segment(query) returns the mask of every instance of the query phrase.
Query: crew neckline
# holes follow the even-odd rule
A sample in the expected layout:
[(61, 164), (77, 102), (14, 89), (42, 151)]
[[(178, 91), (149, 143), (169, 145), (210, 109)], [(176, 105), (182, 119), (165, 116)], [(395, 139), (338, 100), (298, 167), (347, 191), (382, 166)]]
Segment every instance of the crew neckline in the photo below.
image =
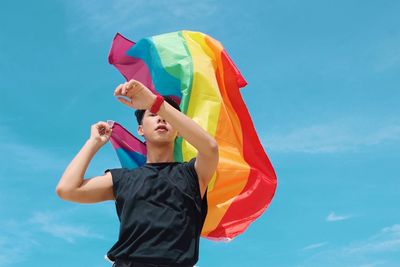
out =
[(171, 164), (175, 163), (179, 163), (177, 162), (156, 162), (154, 163), (145, 163), (145, 165), (150, 166), (158, 166)]

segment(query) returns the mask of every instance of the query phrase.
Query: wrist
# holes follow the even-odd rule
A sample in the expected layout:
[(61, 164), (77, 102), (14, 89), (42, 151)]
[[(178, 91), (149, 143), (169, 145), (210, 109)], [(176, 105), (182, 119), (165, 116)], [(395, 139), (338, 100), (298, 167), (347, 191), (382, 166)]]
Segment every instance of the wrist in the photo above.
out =
[(163, 96), (162, 96), (158, 94), (156, 95), (154, 95), (153, 102), (150, 108), (149, 107), (150, 112), (154, 113), (154, 114), (158, 113), (158, 112), (160, 109), (164, 101), (164, 100)]
[(104, 144), (103, 143), (99, 138), (91, 137), (86, 141), (86, 143), (87, 145), (96, 149), (100, 149)]

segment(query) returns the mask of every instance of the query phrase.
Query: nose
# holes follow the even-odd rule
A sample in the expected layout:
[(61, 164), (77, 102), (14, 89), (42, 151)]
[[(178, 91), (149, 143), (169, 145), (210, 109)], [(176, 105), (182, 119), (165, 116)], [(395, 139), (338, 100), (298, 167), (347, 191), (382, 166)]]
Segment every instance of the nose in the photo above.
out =
[(159, 117), (157, 122), (160, 123), (161, 121), (165, 124), (166, 123), (165, 119), (163, 119), (160, 117)]

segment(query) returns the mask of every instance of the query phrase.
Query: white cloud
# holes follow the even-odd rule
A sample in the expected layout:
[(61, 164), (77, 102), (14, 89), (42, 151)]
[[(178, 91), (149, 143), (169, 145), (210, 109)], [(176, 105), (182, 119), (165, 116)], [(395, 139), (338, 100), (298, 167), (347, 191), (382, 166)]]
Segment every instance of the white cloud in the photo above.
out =
[(355, 241), (340, 247), (333, 247), (323, 250), (319, 250), (315, 253), (307, 258), (303, 263), (298, 265), (310, 267), (315, 266), (323, 266), (327, 267), (340, 266), (361, 266), (365, 267), (384, 266), (391, 267), (400, 266), (399, 258), (395, 256), (400, 254), (400, 224), (396, 224), (382, 229), (377, 233), (363, 240)]
[(16, 263), (25, 261), (26, 258), (30, 253), (33, 248), (40, 245), (30, 230), (25, 224), (13, 219), (10, 219), (6, 221), (0, 221), (0, 267), (4, 266), (12, 266)]
[[(24, 261), (26, 251), (29, 246), (28, 244), (17, 241), (17, 242), (14, 241), (6, 238), (2, 238), (2, 240), (0, 240), (0, 266), (12, 266), (13, 263), (21, 262)], [(14, 244), (12, 245), (10, 247), (10, 244)]]
[(69, 23), (69, 29), (71, 33), (83, 31), (97, 37), (104, 37), (104, 34), (112, 34), (117, 31), (122, 32), (141, 32), (146, 26), (152, 29), (167, 28), (171, 28), (171, 30), (180, 30), (179, 25), (189, 25), (196, 21), (196, 25), (203, 24), (207, 24), (210, 17), (218, 11), (218, 7), (216, 2), (210, 0), (200, 1), (189, 1), (181, 0), (169, 1), (147, 0), (129, 1), (131, 0), (111, 1), (83, 1), (73, 0), (71, 1), (65, 1)]
[(400, 224), (395, 224), (395, 225), (388, 227), (383, 228), (379, 233), (369, 238), (367, 241), (363, 242), (356, 243), (352, 245), (345, 248), (345, 251), (350, 254), (369, 253), (373, 253), (395, 251), (400, 251)]
[(266, 143), (266, 147), (272, 151), (283, 152), (318, 153), (331, 153), (351, 151), (356, 151), (364, 147), (378, 145), (387, 142), (400, 141), (400, 123), (393, 123), (386, 125), (381, 125), (370, 122), (365, 122), (355, 119), (347, 119), (326, 123), (313, 125), (296, 129), (286, 133), (271, 133), (264, 139)]
[(32, 170), (60, 170), (60, 167), (65, 165), (65, 162), (61, 161), (58, 156), (50, 152), (45, 149), (38, 148), (33, 146), (21, 143), (0, 143), (0, 148), (2, 151), (4, 159), (6, 156), (8, 159), (12, 158), (14, 164), (19, 164), (20, 168), (24, 168), (28, 167)]
[(47, 234), (53, 237), (61, 239), (69, 243), (74, 243), (77, 238), (105, 239), (104, 237), (91, 231), (85, 226), (66, 222), (62, 223), (59, 222), (61, 219), (65, 221), (66, 219), (64, 215), (69, 213), (72, 210), (60, 210), (56, 211), (36, 212), (26, 220), (10, 218), (5, 221), (0, 221), (0, 267), (11, 266), (16, 263), (25, 261), (28, 257), (34, 253), (34, 249), (42, 246), (41, 242), (46, 239), (43, 234)]
[(320, 243), (312, 244), (307, 246), (303, 248), (302, 247), (302, 251), (307, 251), (317, 249), (322, 247), (326, 245), (328, 243), (326, 242), (322, 242)]
[(337, 221), (341, 221), (346, 220), (352, 217), (352, 215), (339, 215), (334, 213), (336, 212), (332, 212), (326, 217), (326, 221), (331, 222)]
[(13, 132), (4, 125), (0, 127), (0, 149), (2, 152), (0, 158), (0, 160), (5, 167), (9, 167), (10, 159), (12, 159), (12, 164), (17, 165), (18, 169), (41, 170), (60, 170), (61, 167), (65, 167), (65, 162), (62, 161), (58, 155), (56, 155), (47, 149), (31, 145), (20, 141), (14, 132)]
[(55, 237), (60, 238), (67, 241), (67, 242), (74, 243), (77, 238), (89, 238), (104, 239), (104, 237), (98, 234), (91, 232), (87, 227), (83, 226), (79, 226), (71, 224), (62, 223), (58, 222), (56, 218), (54, 213), (48, 212), (36, 212), (29, 221), (30, 223), (35, 224), (39, 226), (41, 231), (49, 234)]

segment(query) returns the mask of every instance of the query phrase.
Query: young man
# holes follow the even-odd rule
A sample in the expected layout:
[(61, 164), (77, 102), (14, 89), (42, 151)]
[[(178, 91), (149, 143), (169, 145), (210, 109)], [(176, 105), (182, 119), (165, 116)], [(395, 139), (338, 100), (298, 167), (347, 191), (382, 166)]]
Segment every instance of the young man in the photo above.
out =
[[(84, 180), (84, 175), (91, 160), (97, 151), (109, 140), (112, 130), (104, 121), (92, 125), (90, 138), (67, 167), (56, 188), (56, 192), (62, 199), (82, 203), (93, 203), (115, 199), (118, 216), (120, 220), (120, 230), (119, 239), (106, 255), (114, 262), (114, 267), (149, 266), (192, 266), (198, 261), (199, 238), (207, 210), (206, 199), (206, 188), (218, 165), (218, 145), (212, 137), (196, 123), (178, 110), (179, 106), (168, 100), (156, 95), (138, 81), (132, 80), (118, 86), (114, 93), (122, 103), (139, 111), (135, 113), (139, 122), (138, 134), (145, 137), (147, 152), (147, 160), (144, 166), (131, 170), (122, 168), (109, 170), (103, 175)], [(185, 163), (173, 162), (174, 141), (178, 133), (197, 149), (197, 156)]]

